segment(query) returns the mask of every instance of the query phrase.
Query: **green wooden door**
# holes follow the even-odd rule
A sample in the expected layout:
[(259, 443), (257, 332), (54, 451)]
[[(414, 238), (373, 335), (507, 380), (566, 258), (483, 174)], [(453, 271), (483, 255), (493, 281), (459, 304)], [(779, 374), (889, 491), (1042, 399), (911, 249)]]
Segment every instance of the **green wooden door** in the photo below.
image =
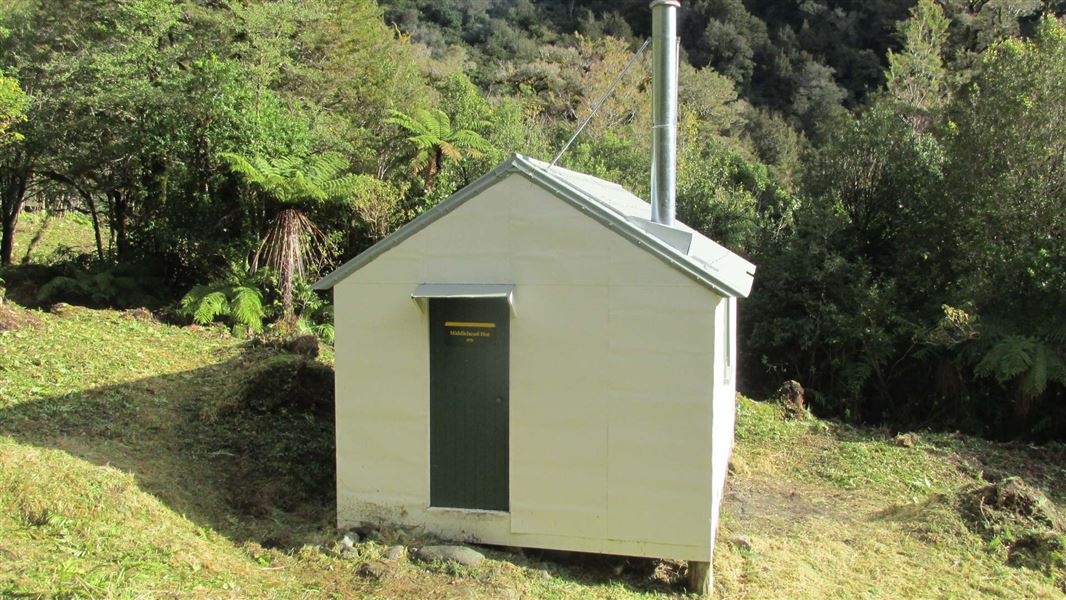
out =
[(430, 300), (430, 480), (430, 506), (507, 511), (509, 507), (508, 475), (509, 307), (505, 299), (441, 298)]

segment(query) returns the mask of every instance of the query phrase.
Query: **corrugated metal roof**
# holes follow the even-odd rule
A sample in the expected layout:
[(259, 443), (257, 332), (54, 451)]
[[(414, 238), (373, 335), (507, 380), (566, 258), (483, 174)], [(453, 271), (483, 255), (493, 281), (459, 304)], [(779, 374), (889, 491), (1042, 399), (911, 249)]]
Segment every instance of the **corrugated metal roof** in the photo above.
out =
[(617, 184), (556, 166), (549, 169), (548, 163), (515, 154), (490, 172), (390, 235), (315, 283), (314, 289), (328, 289), (381, 254), (453, 210), (509, 174), (519, 173), (628, 239), (711, 289), (728, 296), (747, 297), (751, 289), (755, 269), (754, 265), (680, 222), (672, 228), (649, 221), (650, 205)]

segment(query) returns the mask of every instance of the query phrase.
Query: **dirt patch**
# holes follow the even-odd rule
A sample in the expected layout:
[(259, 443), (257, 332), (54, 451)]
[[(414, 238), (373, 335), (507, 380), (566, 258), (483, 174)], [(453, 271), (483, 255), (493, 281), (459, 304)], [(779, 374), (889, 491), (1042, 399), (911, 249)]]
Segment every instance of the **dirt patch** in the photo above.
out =
[(0, 332), (11, 331), (28, 328), (35, 328), (41, 325), (41, 320), (30, 311), (19, 307), (9, 302), (0, 302)]
[(748, 532), (769, 531), (803, 527), (815, 520), (854, 521), (862, 517), (865, 511), (855, 511), (857, 495), (853, 493), (840, 496), (828, 493), (824, 490), (792, 481), (741, 478), (735, 477), (730, 481), (723, 505), (723, 510), (731, 515), (732, 520)]

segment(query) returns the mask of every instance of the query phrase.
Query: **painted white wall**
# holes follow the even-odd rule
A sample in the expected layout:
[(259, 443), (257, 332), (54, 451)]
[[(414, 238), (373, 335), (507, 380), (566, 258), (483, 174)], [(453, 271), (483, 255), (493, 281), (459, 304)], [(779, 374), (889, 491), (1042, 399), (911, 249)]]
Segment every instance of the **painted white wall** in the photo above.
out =
[[(337, 472), (339, 526), (388, 520), (452, 538), (498, 544), (709, 561), (724, 468), (732, 442), (732, 384), (725, 383), (720, 366), (724, 300), (517, 173), (511, 175), (369, 263), (335, 287), (337, 343)], [(427, 317), (409, 297), (420, 283), (514, 283), (517, 315), (510, 322), (510, 514), (429, 508), (429, 353)]]
[(718, 341), (715, 351), (715, 387), (712, 417), (712, 521), (710, 542), (712, 554), (717, 533), (720, 509), (725, 493), (729, 462), (734, 447), (736, 404), (737, 310), (737, 298), (721, 298), (715, 309), (716, 328)]

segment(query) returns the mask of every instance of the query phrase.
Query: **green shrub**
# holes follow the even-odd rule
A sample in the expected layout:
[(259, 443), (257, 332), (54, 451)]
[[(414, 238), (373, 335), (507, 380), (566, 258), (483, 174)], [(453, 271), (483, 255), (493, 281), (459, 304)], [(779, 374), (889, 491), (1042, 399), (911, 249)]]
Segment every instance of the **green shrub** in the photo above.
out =
[(76, 260), (58, 265), (52, 272), (56, 274), (37, 290), (36, 299), (43, 304), (61, 302), (98, 308), (118, 308), (153, 307), (161, 304), (159, 290), (165, 290), (163, 280), (145, 267), (139, 265), (100, 263), (82, 264)]

